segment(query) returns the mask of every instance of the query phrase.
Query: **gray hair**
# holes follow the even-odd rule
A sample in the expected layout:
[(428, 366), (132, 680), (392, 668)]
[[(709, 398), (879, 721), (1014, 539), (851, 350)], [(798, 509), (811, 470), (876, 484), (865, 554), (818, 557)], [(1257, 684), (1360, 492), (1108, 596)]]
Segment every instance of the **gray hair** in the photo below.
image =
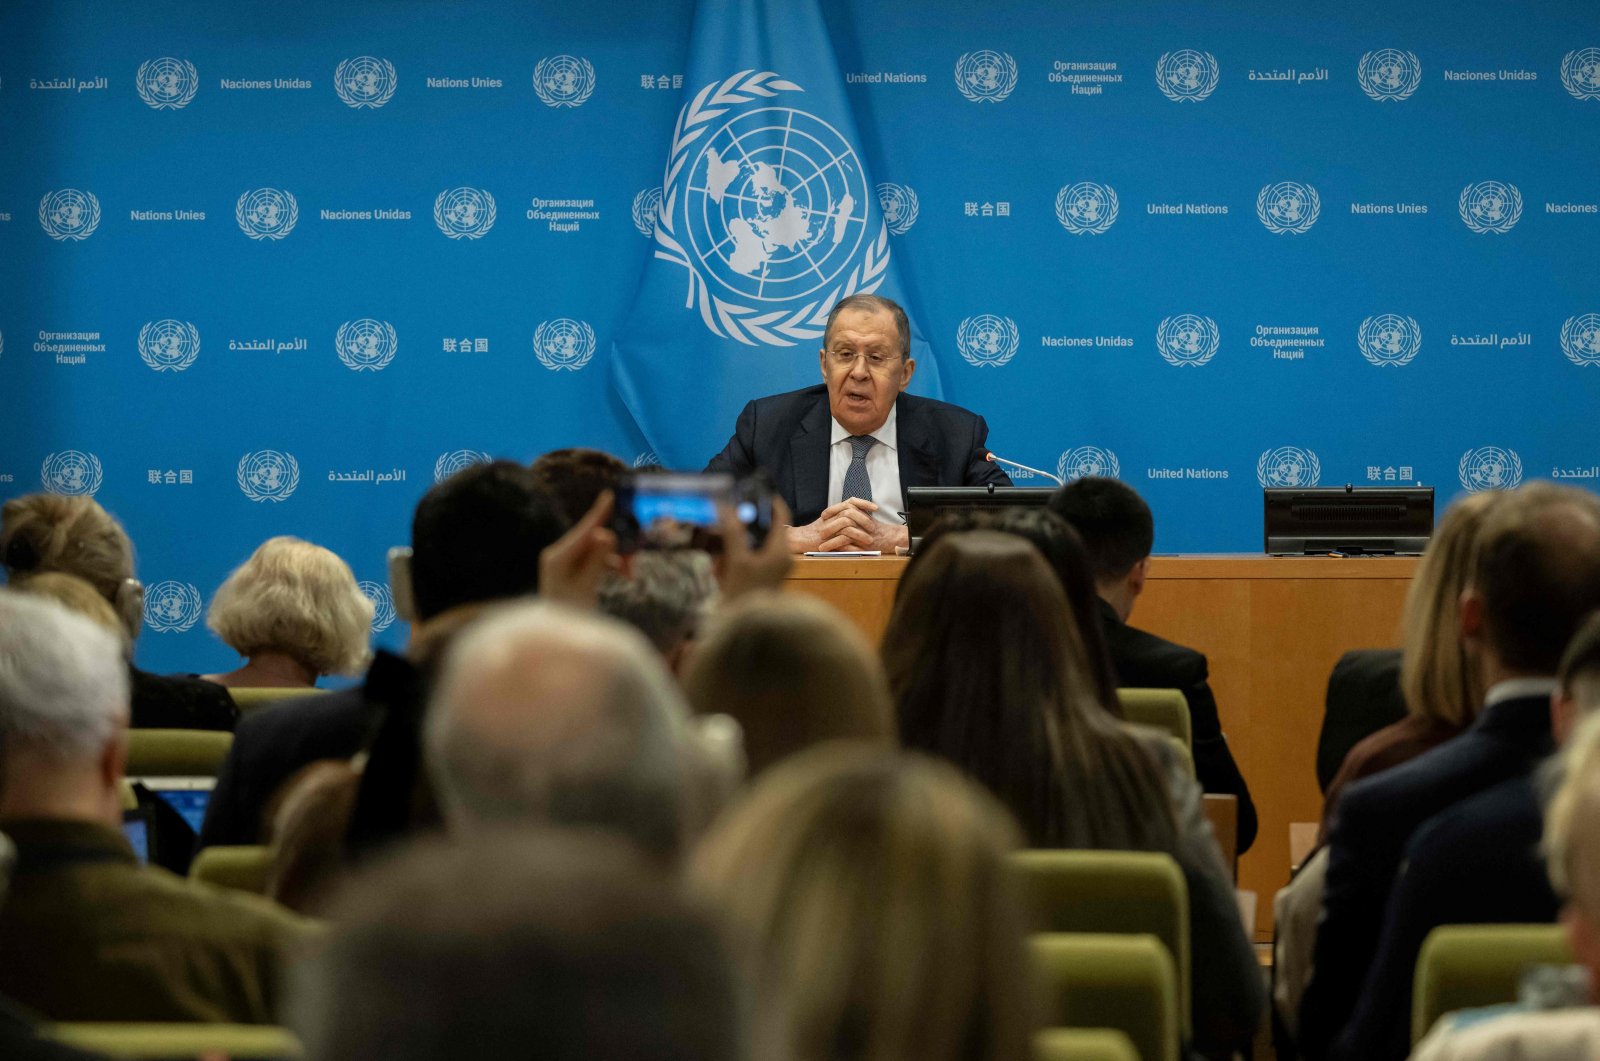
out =
[(843, 311), (857, 311), (870, 313), (885, 312), (890, 314), (895, 323), (900, 353), (903, 359), (909, 358), (911, 349), (911, 331), (908, 317), (903, 307), (891, 299), (875, 294), (858, 293), (844, 297), (832, 307), (827, 318), (823, 339), (823, 349), (829, 349), (829, 339), (837, 316)]
[(0, 755), (8, 756), (21, 749), (64, 762), (94, 757), (126, 726), (129, 709), (128, 674), (121, 644), (113, 634), (50, 600), (9, 590), (0, 590)]
[(632, 577), (613, 576), (602, 585), (599, 597), (600, 610), (639, 629), (663, 656), (668, 655), (685, 641), (695, 637), (714, 606), (718, 591), (709, 554), (698, 550), (641, 552), (633, 558)]
[(684, 838), (687, 783), (692, 767), (686, 705), (659, 658), (640, 634), (618, 622), (545, 602), (506, 606), (467, 630), (450, 652), (430, 704), (424, 739), (427, 765), (448, 821), (456, 827), (509, 822), (596, 826), (624, 834), (652, 853), (668, 859), (676, 856)]

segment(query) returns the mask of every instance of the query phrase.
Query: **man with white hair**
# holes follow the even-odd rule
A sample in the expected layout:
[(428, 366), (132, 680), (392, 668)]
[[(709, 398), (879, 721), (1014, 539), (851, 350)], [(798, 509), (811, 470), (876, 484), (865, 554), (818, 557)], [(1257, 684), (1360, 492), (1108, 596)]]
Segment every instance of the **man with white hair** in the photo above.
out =
[(273, 1022), (279, 958), (306, 930), (303, 922), (263, 900), (196, 885), (154, 867), (142, 867), (121, 833), (120, 787), (127, 755), (128, 681), (120, 646), (110, 633), (46, 600), (0, 589), (0, 827), (16, 844), (17, 860), (9, 894), (0, 915), (0, 991), (53, 1020)]
[(472, 627), (455, 646), (439, 679), (427, 717), (424, 755), (447, 821), (457, 831), (491, 823), (539, 823), (593, 827), (624, 835), (661, 860), (673, 861), (683, 845), (697, 768), (686, 706), (659, 657), (640, 634), (621, 623), (545, 602), (509, 606)]

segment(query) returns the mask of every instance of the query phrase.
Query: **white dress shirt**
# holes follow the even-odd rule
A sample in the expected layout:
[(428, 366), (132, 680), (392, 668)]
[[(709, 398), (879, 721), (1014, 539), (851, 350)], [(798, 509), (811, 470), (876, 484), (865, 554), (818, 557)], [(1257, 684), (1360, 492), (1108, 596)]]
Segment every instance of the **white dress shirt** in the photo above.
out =
[[(870, 434), (878, 441), (865, 456), (865, 465), (871, 487), (872, 499), (879, 507), (872, 515), (880, 522), (898, 525), (904, 523), (899, 514), (905, 509), (899, 473), (897, 446), (897, 408), (892, 406), (885, 423)], [(853, 456), (852, 434), (835, 419), (831, 419), (828, 495), (828, 507), (843, 501), (843, 483)]]

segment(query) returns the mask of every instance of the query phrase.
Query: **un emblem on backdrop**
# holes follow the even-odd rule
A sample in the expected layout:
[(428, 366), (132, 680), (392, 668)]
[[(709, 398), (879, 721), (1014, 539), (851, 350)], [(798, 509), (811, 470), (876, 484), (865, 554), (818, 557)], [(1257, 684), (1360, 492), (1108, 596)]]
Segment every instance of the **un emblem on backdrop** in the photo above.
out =
[(436, 484), (464, 469), (479, 464), (490, 463), (493, 458), (486, 452), (467, 449), (461, 449), (440, 454), (434, 465), (434, 480)]
[(380, 371), (392, 361), (397, 350), (397, 335), (393, 325), (370, 317), (342, 323), (336, 333), (335, 348), (341, 361), (353, 371)]
[(193, 100), (199, 86), (198, 72), (193, 63), (171, 57), (163, 57), (141, 63), (136, 74), (136, 88), (141, 100), (154, 109), (181, 109)]
[(1564, 323), (1560, 332), (1560, 341), (1563, 352), (1570, 361), (1580, 366), (1600, 364), (1600, 314), (1589, 313), (1568, 318)]
[(1505, 233), (1510, 231), (1520, 218), (1523, 206), (1520, 192), (1514, 185), (1498, 181), (1485, 181), (1465, 186), (1459, 199), (1459, 211), (1461, 218), (1468, 228), (1477, 233)]
[(1420, 85), (1422, 74), (1420, 61), (1415, 53), (1388, 48), (1366, 52), (1358, 64), (1357, 76), (1362, 90), (1372, 99), (1378, 101), (1401, 101), (1409, 98)]
[(1292, 446), (1284, 446), (1264, 451), (1259, 457), (1256, 471), (1259, 485), (1264, 488), (1310, 487), (1318, 484), (1321, 472), (1320, 462), (1316, 454), (1308, 449)]
[(41, 482), (44, 489), (52, 493), (71, 496), (93, 496), (103, 483), (103, 469), (99, 458), (95, 454), (74, 450), (50, 453), (43, 462), (41, 470)]
[(533, 87), (540, 101), (553, 108), (567, 107), (575, 108), (581, 105), (592, 95), (597, 83), (594, 68), (587, 59), (562, 54), (541, 59), (536, 65), (533, 74)]
[(370, 629), (373, 634), (381, 633), (392, 625), (397, 617), (391, 590), (384, 584), (367, 580), (360, 580), (357, 587), (374, 604), (374, 613)]
[(97, 197), (93, 193), (69, 188), (46, 193), (41, 199), (38, 212), (40, 224), (47, 235), (59, 241), (82, 241), (94, 233), (100, 220), (101, 212)]
[(534, 352), (542, 365), (551, 371), (568, 370), (577, 371), (589, 363), (596, 349), (596, 338), (592, 327), (585, 322), (566, 318), (559, 318), (538, 324), (532, 341)]
[(985, 49), (960, 55), (955, 65), (954, 76), (959, 91), (969, 100), (975, 102), (1000, 102), (1005, 100), (1016, 87), (1018, 76), (1017, 64), (1009, 53)]
[(920, 206), (917, 194), (910, 186), (893, 183), (880, 183), (876, 190), (880, 207), (889, 230), (893, 235), (903, 235), (914, 225), (919, 215)]
[(288, 499), (299, 485), (299, 465), (292, 454), (268, 449), (245, 454), (238, 463), (237, 482), (242, 492), (253, 502), (271, 501), (280, 502)]
[(659, 187), (643, 189), (634, 196), (631, 209), (633, 222), (640, 233), (647, 238), (652, 237), (662, 201), (662, 193)]
[(1018, 329), (1013, 320), (1007, 317), (984, 314), (963, 319), (958, 327), (957, 346), (963, 358), (976, 367), (1003, 366), (1015, 356), (1019, 345)]
[(149, 367), (157, 371), (182, 371), (194, 363), (200, 350), (200, 337), (197, 328), (192, 323), (171, 319), (165, 319), (146, 323), (141, 327), (137, 341), (137, 348), (141, 358)]
[(298, 222), (298, 204), (294, 195), (286, 191), (273, 188), (259, 188), (241, 195), (236, 205), (236, 221), (243, 232), (252, 240), (279, 240), (288, 235)]
[(651, 468), (662, 468), (662, 463), (658, 455), (652, 451), (646, 451), (636, 455), (632, 462), (632, 467), (636, 469)]
[(1511, 489), (1522, 483), (1523, 469), (1521, 458), (1515, 451), (1497, 446), (1484, 446), (1464, 452), (1458, 466), (1458, 477), (1463, 487), (1471, 492), (1495, 489)]
[(684, 266), (688, 274), (688, 306), (696, 306), (708, 331), (750, 345), (790, 346), (822, 337), (829, 309), (845, 295), (874, 292), (884, 279), (890, 257), (888, 224), (871, 216), (873, 189), (867, 184), (856, 148), (830, 123), (807, 111), (782, 105), (803, 89), (772, 71), (746, 72), (706, 85), (680, 110), (669, 156), (662, 209), (655, 228), (656, 257)]
[(496, 219), (496, 205), (493, 195), (486, 191), (470, 187), (459, 187), (441, 192), (436, 199), (434, 207), (434, 219), (439, 230), (449, 238), (475, 240), (480, 238), (492, 228)]
[(1220, 78), (1220, 67), (1212, 54), (1191, 49), (1182, 49), (1177, 51), (1162, 54), (1157, 61), (1155, 75), (1157, 84), (1162, 93), (1175, 102), (1203, 101), (1213, 92)]
[(379, 109), (392, 98), (397, 86), (397, 76), (393, 64), (386, 60), (370, 56), (361, 56), (341, 61), (337, 66), (334, 75), (334, 88), (340, 100), (353, 109)]
[(1286, 181), (1264, 186), (1259, 193), (1256, 208), (1259, 219), (1266, 228), (1275, 234), (1302, 234), (1312, 227), (1320, 215), (1320, 197), (1313, 186), (1301, 182)]
[(1118, 478), (1120, 474), (1120, 464), (1114, 452), (1108, 449), (1088, 445), (1076, 447), (1064, 452), (1057, 462), (1057, 476), (1067, 482), (1087, 477)]
[(1420, 327), (1414, 318), (1392, 314), (1383, 314), (1366, 317), (1358, 328), (1358, 345), (1365, 359), (1377, 366), (1403, 366), (1410, 363), (1420, 350), (1421, 338)]
[(1116, 192), (1108, 185), (1085, 181), (1060, 188), (1055, 203), (1056, 216), (1061, 225), (1074, 235), (1089, 234), (1103, 234), (1118, 218), (1119, 202)]
[(1567, 53), (1562, 62), (1560, 72), (1562, 83), (1569, 93), (1579, 100), (1600, 100), (1600, 48), (1588, 47)]
[(203, 608), (201, 595), (197, 587), (188, 583), (166, 580), (149, 587), (145, 594), (143, 616), (145, 624), (156, 633), (186, 632), (194, 626), (201, 616)]
[(1217, 351), (1220, 340), (1220, 331), (1212, 318), (1189, 314), (1183, 314), (1162, 319), (1156, 334), (1156, 348), (1167, 362), (1175, 366), (1201, 366), (1210, 361)]

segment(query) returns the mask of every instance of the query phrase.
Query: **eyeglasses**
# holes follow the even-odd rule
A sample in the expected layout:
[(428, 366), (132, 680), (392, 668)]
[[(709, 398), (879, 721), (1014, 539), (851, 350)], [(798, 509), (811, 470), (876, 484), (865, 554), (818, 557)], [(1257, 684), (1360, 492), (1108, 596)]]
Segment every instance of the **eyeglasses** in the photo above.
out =
[(828, 358), (833, 365), (843, 368), (853, 366), (858, 358), (863, 359), (870, 371), (880, 372), (904, 359), (898, 354), (866, 353), (844, 350), (832, 350), (827, 353)]

